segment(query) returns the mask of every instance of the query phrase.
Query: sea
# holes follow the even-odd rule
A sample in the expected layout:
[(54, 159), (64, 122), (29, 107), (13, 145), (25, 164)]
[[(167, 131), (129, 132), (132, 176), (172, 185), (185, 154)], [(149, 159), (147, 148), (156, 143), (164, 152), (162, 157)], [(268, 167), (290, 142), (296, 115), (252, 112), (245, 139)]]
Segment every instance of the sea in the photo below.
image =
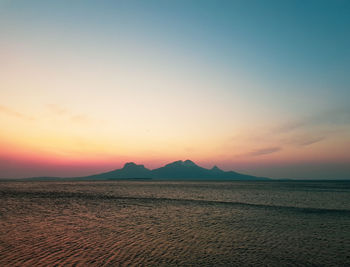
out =
[(0, 266), (266, 266), (350, 266), (350, 181), (240, 181), (228, 182), (172, 181), (8, 181), (0, 183)]

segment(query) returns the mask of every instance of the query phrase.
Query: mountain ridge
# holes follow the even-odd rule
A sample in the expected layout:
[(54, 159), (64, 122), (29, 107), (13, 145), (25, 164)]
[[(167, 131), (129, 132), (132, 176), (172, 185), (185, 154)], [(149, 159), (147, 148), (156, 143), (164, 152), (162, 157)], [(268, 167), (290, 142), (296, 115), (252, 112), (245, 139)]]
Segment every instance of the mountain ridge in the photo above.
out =
[(4, 180), (31, 181), (92, 181), (115, 180), (170, 180), (189, 181), (193, 180), (202, 181), (271, 181), (272, 179), (264, 177), (259, 177), (240, 173), (233, 171), (225, 171), (216, 166), (216, 165), (209, 169), (200, 166), (188, 159), (184, 161), (178, 160), (164, 165), (164, 166), (150, 170), (142, 164), (137, 164), (133, 162), (126, 162), (122, 168), (96, 174), (86, 176), (72, 177), (52, 177), (48, 176), (38, 177), (33, 177), (13, 179), (6, 179)]
[(169, 163), (163, 166), (152, 170), (147, 168), (143, 165), (132, 162), (126, 162), (122, 168), (111, 171), (93, 175), (81, 177), (77, 178), (84, 179), (108, 180), (131, 179), (141, 179), (164, 180), (270, 180), (269, 178), (253, 176), (232, 171), (224, 171), (216, 166), (210, 169), (204, 168), (199, 166), (192, 161), (188, 159), (184, 161), (179, 160)]

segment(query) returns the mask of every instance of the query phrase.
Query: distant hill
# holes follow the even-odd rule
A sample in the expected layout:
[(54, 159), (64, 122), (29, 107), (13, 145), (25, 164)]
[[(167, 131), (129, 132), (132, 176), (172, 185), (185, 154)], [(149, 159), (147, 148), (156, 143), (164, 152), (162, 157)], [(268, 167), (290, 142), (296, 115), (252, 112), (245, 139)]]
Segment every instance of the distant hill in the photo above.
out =
[(159, 168), (151, 170), (144, 167), (144, 165), (138, 165), (132, 162), (126, 163), (123, 168), (99, 174), (84, 177), (74, 178), (81, 180), (107, 180), (130, 179), (141, 179), (164, 180), (270, 180), (266, 178), (242, 174), (232, 171), (224, 171), (215, 166), (211, 169), (207, 169), (199, 166), (190, 160), (186, 160), (184, 161), (180, 160), (168, 164)]
[(152, 178), (152, 171), (144, 167), (144, 165), (138, 165), (132, 162), (130, 162), (125, 164), (123, 168), (114, 170), (112, 171), (103, 173), (79, 178), (85, 178), (90, 180), (92, 179), (96, 179), (100, 180), (101, 179), (105, 179), (109, 180), (111, 179), (142, 178)]
[(67, 178), (53, 177), (36, 177), (16, 179), (0, 179), (3, 181), (63, 181), (83, 181), (106, 180), (129, 180), (133, 179), (152, 180), (208, 180), (206, 181), (214, 180), (218, 181), (247, 180), (257, 181), (272, 180), (264, 177), (258, 177), (239, 173), (232, 171), (224, 171), (216, 166), (210, 169), (203, 168), (197, 165), (191, 160), (186, 160), (184, 161), (180, 160), (165, 165), (165, 166), (152, 170), (148, 169), (142, 165), (138, 165), (132, 162), (127, 163), (120, 169), (88, 176)]

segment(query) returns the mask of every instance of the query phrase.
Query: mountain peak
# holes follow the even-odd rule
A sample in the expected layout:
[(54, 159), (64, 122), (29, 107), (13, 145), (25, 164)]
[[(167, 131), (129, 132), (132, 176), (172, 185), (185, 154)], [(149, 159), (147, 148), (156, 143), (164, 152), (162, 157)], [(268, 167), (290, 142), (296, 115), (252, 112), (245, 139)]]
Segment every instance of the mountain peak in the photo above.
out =
[(185, 166), (197, 166), (194, 162), (188, 159), (184, 161), (183, 164)]
[(188, 160), (183, 161), (181, 160), (175, 161), (166, 165), (167, 166), (177, 166), (192, 167), (197, 167), (197, 166), (193, 161), (186, 159)]
[(210, 170), (217, 172), (223, 172), (223, 170), (222, 170), (215, 165), (214, 165), (212, 169)]
[(136, 168), (134, 167), (144, 168), (144, 165), (138, 165), (133, 162), (129, 162), (125, 163), (125, 164), (123, 168), (123, 169)]

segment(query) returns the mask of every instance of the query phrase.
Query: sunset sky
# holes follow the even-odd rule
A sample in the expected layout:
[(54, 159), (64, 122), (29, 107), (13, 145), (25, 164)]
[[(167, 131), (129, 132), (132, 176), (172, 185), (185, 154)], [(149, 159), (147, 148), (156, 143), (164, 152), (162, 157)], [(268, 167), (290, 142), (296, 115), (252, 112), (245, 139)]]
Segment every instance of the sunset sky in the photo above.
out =
[(350, 179), (350, 1), (344, 0), (257, 1), (248, 0), (120, 1), (96, 1), (80, 0), (54, 1), (0, 0), (0, 178), (11, 178), (41, 176), (62, 176), (67, 177), (91, 174), (118, 168), (129, 160), (153, 169), (171, 161), (190, 159), (204, 167), (218, 166), (222, 169), (275, 178)]

